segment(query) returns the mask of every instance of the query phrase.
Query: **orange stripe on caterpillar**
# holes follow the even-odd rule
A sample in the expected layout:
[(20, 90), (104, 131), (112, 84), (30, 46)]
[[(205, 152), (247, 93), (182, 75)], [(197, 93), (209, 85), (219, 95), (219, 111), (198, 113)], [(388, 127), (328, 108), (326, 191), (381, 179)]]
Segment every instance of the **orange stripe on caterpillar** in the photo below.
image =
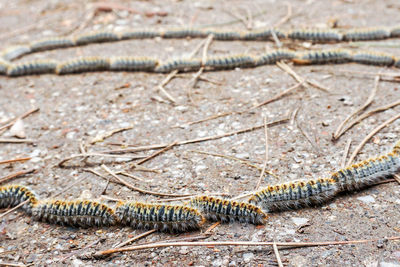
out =
[(166, 205), (135, 202), (125, 202), (127, 203), (120, 202), (116, 208), (116, 214), (118, 217), (121, 224), (129, 225), (134, 228), (155, 229), (159, 231), (174, 232), (184, 232), (189, 230), (198, 229), (206, 221), (199, 211), (190, 207), (174, 205)]
[(251, 204), (247, 203), (213, 197), (205, 196), (200, 196), (194, 198), (189, 201), (188, 205), (192, 206), (198, 209), (202, 213), (206, 216), (206, 218), (213, 221), (232, 222), (236, 221), (250, 223), (258, 225), (259, 224), (265, 224), (267, 216), (260, 208)]
[(23, 205), (22, 209), (29, 214), (31, 213), (32, 207), (36, 204), (38, 200), (33, 191), (32, 191), (27, 187), (20, 185), (8, 185), (0, 187), (0, 208), (10, 208), (16, 206), (21, 203), (29, 199), (29, 202)]
[(325, 178), (320, 178), (322, 179), (304, 180), (296, 181), (267, 187), (255, 193), (249, 198), (249, 202), (253, 204), (261, 207), (268, 212), (281, 211), (290, 209), (294, 209), (316, 205), (318, 205), (328, 201), (334, 197), (339, 191), (339, 189), (336, 183), (333, 179)]
[(33, 206), (32, 211), (32, 215), (34, 219), (56, 224), (80, 227), (101, 226), (108, 226), (113, 225), (118, 221), (112, 209), (105, 205), (97, 202), (86, 200), (83, 201), (79, 200), (73, 201), (51, 200), (43, 200), (45, 201), (40, 201)]

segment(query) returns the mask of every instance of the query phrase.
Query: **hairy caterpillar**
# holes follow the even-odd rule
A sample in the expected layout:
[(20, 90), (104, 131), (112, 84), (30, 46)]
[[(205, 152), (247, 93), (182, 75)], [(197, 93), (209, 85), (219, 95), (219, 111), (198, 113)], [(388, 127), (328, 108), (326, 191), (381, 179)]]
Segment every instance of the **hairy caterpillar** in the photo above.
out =
[(18, 58), (23, 56), (24, 55), (31, 53), (31, 49), (30, 46), (10, 46), (12, 47), (7, 48), (1, 53), (1, 57), (5, 60), (7, 61), (11, 61)]
[(343, 40), (348, 41), (355, 41), (376, 40), (380, 40), (388, 38), (391, 36), (391, 32), (388, 29), (375, 27), (376, 28), (368, 28), (354, 29), (346, 31), (343, 35)]
[(185, 206), (163, 205), (135, 202), (120, 202), (116, 208), (116, 213), (120, 223), (136, 228), (155, 229), (160, 231), (175, 232), (181, 232), (194, 229), (197, 229), (204, 224), (205, 220), (201, 213), (195, 209)]
[(255, 61), (253, 57), (248, 55), (230, 55), (226, 56), (222, 56), (212, 57), (208, 58), (204, 65), (207, 69), (230, 69), (238, 67), (246, 67), (253, 66), (255, 65)]
[(266, 65), (270, 64), (274, 64), (279, 61), (287, 59), (290, 60), (294, 58), (296, 54), (294, 53), (296, 52), (286, 49), (278, 49), (266, 53), (260, 56), (256, 57), (255, 58), (255, 62), (256, 66)]
[[(256, 29), (258, 30), (254, 30), (245, 32), (242, 33), (241, 39), (246, 40), (267, 40), (271, 38), (272, 36), (271, 29)], [(275, 32), (278, 37), (282, 37), (280, 33), (281, 32)]]
[(15, 63), (10, 65), (7, 70), (7, 75), (10, 76), (18, 76), (35, 74), (54, 73), (55, 73), (57, 62), (52, 60), (34, 60), (34, 61), (19, 63)]
[(154, 59), (145, 57), (115, 57), (110, 59), (110, 70), (115, 71), (153, 71), (158, 63), (158, 61)]
[(309, 206), (321, 204), (333, 198), (339, 191), (339, 189), (334, 179), (326, 178), (321, 178), (319, 179), (294, 181), (278, 185), (270, 186), (255, 193), (249, 198), (249, 202), (253, 204), (261, 207), (268, 212), (281, 211), (291, 209), (296, 209)]
[(207, 37), (207, 32), (203, 30), (199, 30), (190, 28), (179, 28), (175, 29), (169, 29), (161, 32), (161, 34), (160, 34), (162, 38), (202, 38)]
[(216, 40), (227, 41), (233, 40), (237, 40), (241, 39), (242, 33), (239, 31), (228, 31), (211, 29), (205, 31), (206, 35), (208, 35), (213, 34), (213, 38)]
[(13, 207), (27, 200), (30, 200), (22, 206), (22, 209), (30, 215), (32, 211), (32, 208), (38, 201), (34, 193), (28, 188), (24, 186), (20, 185), (9, 185), (0, 187), (0, 208), (4, 208)]
[(338, 42), (342, 40), (343, 39), (343, 35), (337, 31), (329, 29), (330, 30), (318, 29), (295, 29), (293, 30), (292, 30), (287, 33), (287, 37), (291, 39), (305, 40), (321, 42), (328, 42), (333, 41)]
[(326, 49), (322, 50), (312, 51), (296, 53), (296, 57), (293, 59), (293, 63), (302, 65), (309, 64), (317, 64), (338, 63), (342, 63), (350, 61), (351, 57), (351, 55), (350, 51), (343, 49)]
[(88, 33), (80, 35), (76, 37), (75, 42), (78, 45), (86, 45), (92, 43), (108, 42), (117, 41), (121, 39), (121, 37), (117, 34), (113, 32), (109, 31), (95, 31), (97, 32)]
[(357, 52), (352, 55), (352, 61), (358, 63), (362, 64), (375, 65), (389, 66), (393, 65), (394, 61), (394, 56), (389, 54), (379, 52), (369, 51), (360, 51), (362, 52)]
[(83, 58), (79, 58), (59, 63), (56, 68), (56, 73), (59, 74), (82, 73), (80, 72), (96, 71), (109, 70), (110, 66), (110, 61), (108, 58), (98, 57), (81, 57)]
[(105, 205), (97, 202), (86, 200), (83, 201), (79, 200), (73, 201), (51, 200), (43, 200), (45, 201), (40, 201), (35, 204), (32, 209), (32, 215), (34, 219), (42, 221), (64, 225), (84, 227), (97, 226), (108, 226), (116, 224), (116, 218), (113, 209), (112, 209)]
[(191, 71), (200, 69), (202, 65), (202, 63), (201, 59), (190, 59), (180, 58), (182, 59), (177, 59), (169, 60), (165, 62), (163, 62), (158, 66), (156, 67), (155, 72), (159, 72), (163, 73), (168, 72), (175, 70), (184, 71)]
[(154, 30), (136, 30), (132, 31), (127, 31), (123, 32), (120, 34), (121, 38), (121, 40), (136, 39), (147, 39), (151, 38), (160, 37), (161, 35), (162, 34), (158, 31)]
[(200, 196), (194, 198), (189, 201), (188, 205), (192, 206), (198, 209), (202, 213), (204, 214), (207, 219), (214, 221), (231, 222), (235, 221), (251, 223), (256, 225), (261, 224), (265, 224), (266, 218), (267, 220), (267, 215), (258, 207), (248, 203), (240, 202), (224, 199), (214, 197), (204, 196)]
[(35, 41), (30, 44), (31, 51), (34, 52), (62, 48), (75, 46), (76, 44), (73, 39), (65, 38), (46, 38), (48, 39), (44, 39), (37, 41)]

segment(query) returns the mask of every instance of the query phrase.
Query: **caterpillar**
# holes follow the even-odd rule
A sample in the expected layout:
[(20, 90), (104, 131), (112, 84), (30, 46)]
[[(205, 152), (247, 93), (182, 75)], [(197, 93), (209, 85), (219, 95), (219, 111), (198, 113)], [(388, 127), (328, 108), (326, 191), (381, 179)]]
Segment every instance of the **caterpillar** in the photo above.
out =
[(204, 224), (205, 220), (202, 214), (198, 210), (185, 206), (163, 205), (135, 202), (120, 202), (116, 208), (116, 214), (120, 223), (134, 228), (155, 229), (159, 231), (170, 232), (182, 232), (197, 229)]
[(34, 60), (34, 61), (19, 63), (9, 65), (8, 69), (7, 70), (7, 75), (10, 76), (18, 76), (35, 74), (54, 73), (55, 73), (57, 62), (53, 60)]
[(265, 224), (266, 218), (267, 220), (267, 215), (258, 207), (248, 203), (241, 202), (213, 197), (207, 196), (200, 196), (191, 199), (187, 205), (197, 208), (202, 213), (203, 213), (208, 220), (216, 221), (216, 220), (224, 222), (231, 222), (236, 221), (250, 223), (258, 225), (259, 224)]
[(4, 60), (9, 61), (11, 61), (18, 58), (30, 53), (31, 53), (31, 49), (30, 46), (18, 45), (20, 46), (12, 46), (2, 51), (1, 56)]
[(338, 63), (342, 63), (349, 62), (351, 58), (351, 54), (349, 50), (341, 49), (324, 49), (326, 50), (321, 50), (305, 52), (296, 53), (296, 57), (293, 60), (294, 64), (306, 65), (307, 64), (317, 64)]
[(393, 66), (397, 68), (400, 68), (400, 58), (395, 57), (394, 60)]
[(390, 37), (394, 38), (396, 37), (400, 37), (400, 25), (393, 27), (390, 31)]
[(395, 60), (393, 55), (388, 54), (380, 52), (368, 51), (361, 51), (354, 53), (351, 57), (353, 62), (354, 62), (362, 64), (374, 65), (389, 66), (393, 65)]
[(372, 28), (368, 28), (354, 29), (346, 31), (343, 35), (343, 40), (348, 41), (357, 41), (376, 40), (381, 40), (389, 38), (391, 35), (391, 31), (385, 28), (379, 27), (374, 27)]
[(0, 58), (0, 74), (4, 74), (3, 75), (7, 74), (7, 69), (9, 68), (10, 64), (10, 63)]
[(27, 187), (20, 185), (8, 185), (0, 187), (0, 208), (7, 208), (16, 206), (24, 201), (29, 200), (27, 203), (22, 206), (22, 209), (30, 215), (32, 211), (32, 207), (38, 202), (37, 198), (33, 192)]
[(110, 61), (110, 65), (109, 69), (113, 71), (153, 71), (158, 63), (158, 61), (154, 59), (145, 57), (113, 57)]
[(295, 29), (293, 30), (292, 30), (287, 33), (287, 37), (291, 39), (305, 40), (319, 42), (329, 42), (333, 41), (338, 42), (342, 40), (344, 35), (335, 30), (330, 29), (326, 30), (322, 29)]
[(176, 59), (165, 61), (167, 62), (163, 62), (158, 66), (156, 67), (155, 72), (165, 73), (168, 72), (175, 70), (184, 71), (191, 71), (200, 69), (202, 65), (202, 63), (201, 59), (197, 58), (198, 59), (191, 59), (179, 58), (181, 59)]
[(97, 32), (88, 33), (80, 35), (75, 38), (75, 43), (78, 45), (86, 45), (92, 43), (109, 42), (121, 40), (121, 37), (117, 34), (113, 32), (109, 31), (95, 31)]
[(84, 228), (92, 226), (109, 226), (114, 225), (117, 221), (113, 209), (112, 209), (105, 205), (97, 202), (86, 200), (65, 201), (59, 200), (46, 200), (42, 201), (38, 201), (32, 208), (32, 215), (34, 219), (41, 221), (63, 225), (83, 227)]
[(108, 58), (98, 57), (82, 57), (80, 58), (74, 59), (59, 63), (56, 68), (56, 73), (59, 74), (63, 74), (78, 73), (92, 71), (98, 71), (109, 70), (110, 66), (110, 61)]
[(212, 57), (208, 58), (204, 65), (207, 69), (230, 69), (238, 67), (247, 67), (254, 66), (256, 62), (252, 56), (246, 55), (229, 55), (227, 56), (222, 56)]
[(174, 29), (170, 29), (162, 31), (160, 35), (163, 38), (202, 38), (207, 37), (208, 33), (206, 31), (202, 30), (195, 29), (189, 28), (178, 28)]
[(161, 35), (162, 34), (158, 31), (152, 30), (135, 30), (133, 31), (126, 31), (121, 33), (120, 36), (121, 40), (136, 39), (147, 39), (151, 38), (160, 37)]
[(60, 48), (71, 47), (76, 45), (76, 43), (73, 39), (65, 38), (46, 38), (48, 39), (44, 39), (37, 41), (31, 42), (30, 44), (30, 48), (32, 52), (36, 52), (40, 51), (56, 49)]
[(319, 178), (321, 179), (309, 180), (302, 180), (280, 184), (280, 185), (269, 186), (255, 193), (248, 199), (249, 203), (262, 207), (265, 211), (270, 212), (281, 211), (291, 209), (296, 209), (321, 204), (333, 198), (339, 191), (339, 189), (335, 180), (330, 178)]
[(274, 64), (279, 61), (287, 59), (290, 60), (294, 58), (296, 54), (295, 52), (287, 49), (278, 49), (266, 53), (260, 56), (256, 57), (255, 58), (255, 65), (258, 66), (272, 64)]
[(214, 30), (207, 30), (205, 31), (206, 35), (208, 35), (212, 34), (214, 39), (217, 40), (225, 41), (240, 40), (242, 35), (242, 32), (238, 31), (230, 31), (218, 30), (212, 29)]

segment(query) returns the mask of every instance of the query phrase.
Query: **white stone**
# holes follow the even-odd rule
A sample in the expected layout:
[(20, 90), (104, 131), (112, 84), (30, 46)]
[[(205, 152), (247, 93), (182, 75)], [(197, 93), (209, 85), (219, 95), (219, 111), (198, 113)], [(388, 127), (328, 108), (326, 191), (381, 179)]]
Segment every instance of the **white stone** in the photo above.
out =
[(372, 203), (376, 202), (375, 201), (374, 197), (370, 196), (360, 196), (362, 197), (358, 197), (357, 199), (367, 204)]
[(306, 224), (309, 220), (307, 218), (293, 217), (292, 216), (292, 221), (298, 226)]

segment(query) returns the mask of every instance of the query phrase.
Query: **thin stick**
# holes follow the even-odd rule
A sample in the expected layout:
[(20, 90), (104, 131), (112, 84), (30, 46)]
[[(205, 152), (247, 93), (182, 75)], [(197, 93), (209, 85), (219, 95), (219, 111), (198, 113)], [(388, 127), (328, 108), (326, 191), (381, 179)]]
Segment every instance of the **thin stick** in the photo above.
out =
[(144, 194), (149, 194), (159, 196), (179, 197), (188, 196), (192, 194), (173, 194), (163, 193), (145, 190), (134, 186), (123, 179), (117, 175), (106, 166), (103, 164), (102, 163), (101, 167), (118, 181), (127, 187), (135, 191), (137, 191)]
[(285, 3), (285, 4), (287, 7), (287, 14), (280, 20), (275, 24), (274, 25), (275, 29), (276, 28), (280, 26), (290, 20), (290, 19), (292, 15), (292, 7), (290, 3)]
[(272, 28), (271, 30), (271, 34), (275, 43), (278, 48), (281, 48), (282, 46), (282, 44), (276, 34), (274, 30)]
[(0, 141), (0, 143), (33, 143), (37, 142), (36, 140), (28, 139), (15, 139), (1, 138)]
[(16, 172), (0, 178), (0, 184), (1, 184), (14, 178), (28, 174), (29, 174), (35, 171), (37, 169), (30, 169), (28, 170), (24, 170)]
[(40, 108), (35, 108), (33, 109), (32, 109), (25, 113), (13, 119), (8, 123), (0, 127), (0, 131), (1, 131), (8, 128), (12, 127), (16, 121), (24, 118), (40, 110), (38, 109)]
[(351, 137), (350, 137), (347, 142), (341, 163), (341, 168), (345, 168), (346, 164), (346, 160), (349, 152), (352, 140)]
[(30, 201), (31, 200), (27, 199), (16, 206), (12, 208), (1, 214), (0, 213), (0, 218), (1, 218), (14, 211), (21, 207)]
[[(187, 126), (191, 125), (207, 121), (222, 117), (230, 115), (234, 113), (234, 112), (229, 111), (231, 112), (227, 112), (221, 113), (207, 117), (203, 119), (198, 120), (184, 123), (184, 125), (189, 125)], [(174, 127), (176, 127), (175, 125)]]
[[(208, 247), (213, 246), (273, 246), (274, 243), (278, 246), (284, 246), (289, 248), (298, 247), (328, 246), (331, 245), (338, 245), (357, 244), (373, 242), (377, 241), (382, 239), (366, 239), (364, 240), (335, 241), (318, 242), (263, 242), (241, 241), (233, 241), (211, 242), (164, 242), (148, 244), (129, 247), (109, 250), (99, 252), (100, 255), (108, 255), (113, 253), (140, 250), (154, 248), (170, 247), (189, 246), (204, 246)], [(384, 238), (390, 240), (399, 240), (400, 236), (396, 236), (392, 237)]]
[(273, 246), (273, 248), (276, 259), (279, 267), (283, 267), (283, 266), (279, 253), (278, 248), (276, 243), (274, 241)]
[(0, 161), (0, 164), (5, 164), (17, 162), (23, 162), (31, 159), (31, 157), (26, 157), (22, 158), (17, 158), (8, 160)]
[[(263, 123), (262, 125), (258, 125), (247, 128), (241, 129), (236, 131), (228, 132), (223, 134), (210, 136), (199, 138), (186, 140), (177, 142), (175, 146), (188, 144), (192, 143), (196, 143), (205, 141), (214, 140), (234, 135), (241, 134), (259, 129), (264, 128), (264, 127)], [(113, 150), (103, 151), (100, 153), (125, 153), (143, 151), (157, 149), (166, 147), (170, 144), (158, 144), (154, 145), (144, 146), (124, 149), (117, 149)], [(266, 126), (271, 127), (285, 123), (290, 119), (288, 118), (284, 118), (268, 123)]]
[(395, 181), (399, 184), (400, 184), (400, 176), (396, 174), (394, 174), (393, 177)]
[(174, 142), (162, 149), (141, 160), (140, 160), (134, 164), (136, 164), (139, 165), (153, 158), (166, 151), (170, 149), (177, 144), (177, 141)]
[(105, 141), (103, 140), (107, 138), (117, 133), (118, 133), (129, 130), (133, 128), (133, 126), (128, 126), (130, 127), (125, 127), (111, 130), (111, 131), (106, 132), (102, 134), (100, 134), (93, 138), (90, 142), (90, 144), (96, 144), (94, 143)]
[(17, 263), (5, 262), (1, 261), (3, 262), (0, 262), (0, 266), (4, 266), (17, 267), (22, 267), (29, 266), (21, 263)]
[(152, 229), (154, 230), (150, 230), (134, 237), (127, 240), (119, 244), (114, 245), (111, 247), (116, 248), (120, 248), (135, 241), (147, 236), (157, 231), (158, 230)]
[(369, 139), (382, 129), (384, 128), (393, 122), (400, 118), (400, 113), (395, 116), (389, 119), (374, 129), (371, 133), (366, 136), (356, 148), (352, 154), (347, 164), (347, 165), (351, 165), (351, 164), (361, 149)]
[(205, 234), (209, 233), (219, 225), (220, 225), (220, 222), (217, 222), (213, 224), (208, 228), (207, 229), (205, 232)]
[(304, 84), (304, 80), (303, 82), (299, 83), (285, 90), (280, 93), (279, 93), (271, 98), (261, 103), (256, 105), (249, 109), (251, 110), (259, 107), (270, 103), (275, 101), (288, 94), (291, 93), (291, 92)]
[(260, 174), (260, 176), (256, 186), (255, 189), (256, 190), (259, 188), (262, 181), (262, 179), (264, 176), (268, 160), (268, 129), (266, 119), (266, 117), (264, 117), (264, 124), (265, 146), (265, 159), (262, 170)]
[(63, 167), (65, 163), (66, 162), (72, 159), (82, 157), (86, 158), (87, 157), (95, 156), (99, 157), (118, 158), (127, 158), (130, 160), (142, 159), (146, 157), (144, 156), (136, 156), (118, 155), (114, 155), (99, 153), (85, 153), (83, 154), (79, 154), (68, 157), (59, 162), (58, 165), (59, 167)]
[(378, 76), (375, 77), (375, 83), (373, 88), (367, 100), (362, 106), (357, 109), (352, 113), (348, 115), (344, 121), (339, 125), (337, 129), (333, 135), (333, 139), (336, 140), (337, 140), (339, 136), (340, 136), (345, 132), (342, 132), (344, 125), (352, 118), (360, 113), (368, 107), (373, 101), (376, 95), (380, 78), (379, 74)]
[(120, 174), (134, 179), (138, 180), (142, 182), (148, 182), (136, 176), (131, 174), (124, 171), (119, 171), (117, 172), (116, 173), (116, 174)]

